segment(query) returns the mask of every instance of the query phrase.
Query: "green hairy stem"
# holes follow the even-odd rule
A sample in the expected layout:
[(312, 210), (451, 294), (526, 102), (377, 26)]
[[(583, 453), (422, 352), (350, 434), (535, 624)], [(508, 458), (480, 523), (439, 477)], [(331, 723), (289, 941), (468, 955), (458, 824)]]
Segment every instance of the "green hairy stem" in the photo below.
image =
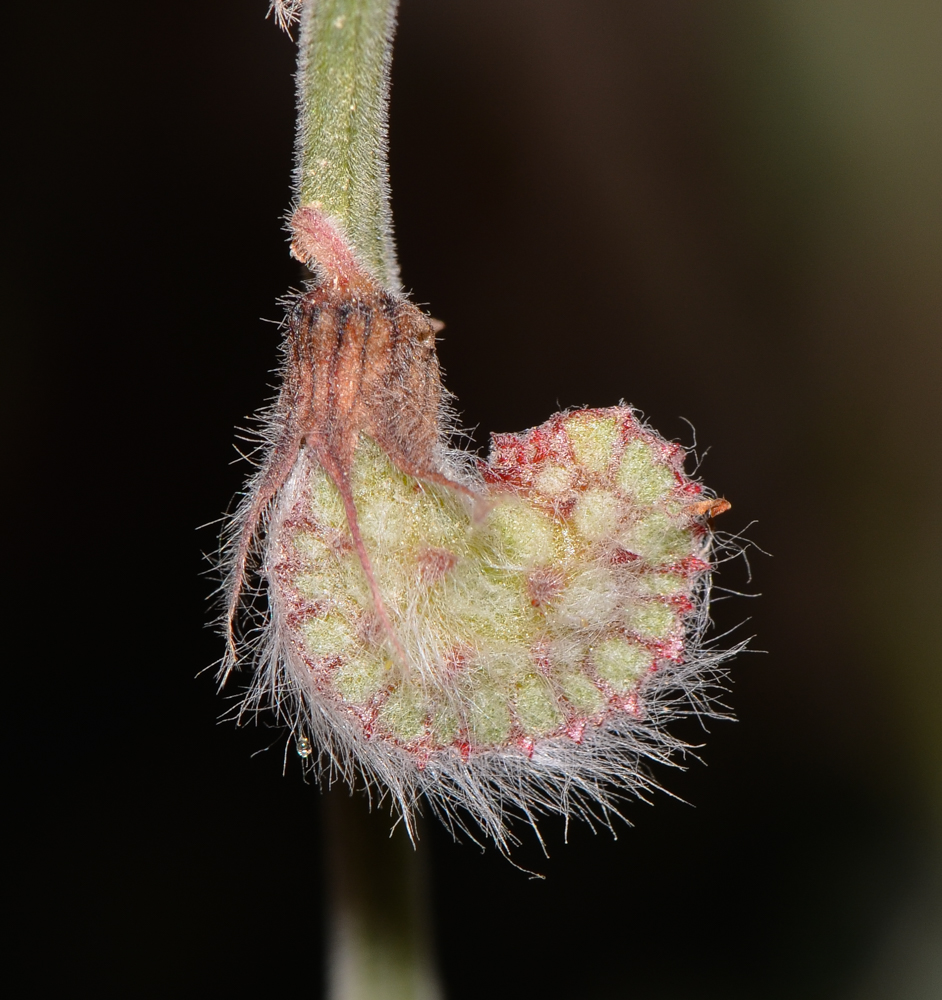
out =
[(359, 262), (376, 280), (390, 290), (398, 290), (398, 268), (393, 240), (387, 162), (387, 138), (389, 75), (397, 0), (307, 0), (302, 10), (299, 45), (297, 149), (295, 175), (297, 207), (316, 207), (338, 224)]

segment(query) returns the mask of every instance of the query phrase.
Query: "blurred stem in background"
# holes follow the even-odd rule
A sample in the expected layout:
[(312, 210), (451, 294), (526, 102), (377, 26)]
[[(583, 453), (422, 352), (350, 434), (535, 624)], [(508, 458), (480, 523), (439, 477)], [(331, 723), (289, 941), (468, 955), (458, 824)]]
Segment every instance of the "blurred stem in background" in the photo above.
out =
[[(307, 0), (302, 7), (298, 67), (298, 115), (295, 185), (298, 206), (315, 206), (339, 223), (360, 262), (384, 287), (398, 291), (398, 270), (392, 236), (386, 146), (390, 59), (397, 0)], [(325, 794), (328, 901), (328, 995), (331, 1000), (435, 1000), (441, 995), (433, 962), (422, 859), (401, 826), (390, 837), (388, 817), (370, 814), (363, 799), (337, 786)]]
[(328, 899), (328, 1000), (438, 1000), (441, 996), (432, 950), (424, 865), (418, 849), (413, 846), (401, 824), (390, 837), (389, 818), (380, 811), (370, 815), (361, 796), (348, 796), (345, 789), (337, 786), (324, 794)]

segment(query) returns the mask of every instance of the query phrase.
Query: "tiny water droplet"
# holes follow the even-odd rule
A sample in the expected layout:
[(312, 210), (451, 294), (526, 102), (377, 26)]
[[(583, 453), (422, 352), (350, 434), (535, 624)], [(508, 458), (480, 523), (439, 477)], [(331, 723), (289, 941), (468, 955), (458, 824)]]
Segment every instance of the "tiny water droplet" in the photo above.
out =
[(296, 751), (299, 757), (304, 758), (310, 757), (312, 753), (312, 745), (309, 738), (303, 736), (296, 739)]

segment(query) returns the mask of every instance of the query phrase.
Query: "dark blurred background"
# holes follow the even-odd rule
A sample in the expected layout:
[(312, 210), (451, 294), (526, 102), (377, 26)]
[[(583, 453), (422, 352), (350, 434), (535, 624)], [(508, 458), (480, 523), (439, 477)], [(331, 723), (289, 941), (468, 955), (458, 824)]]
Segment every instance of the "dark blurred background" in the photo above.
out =
[[(733, 667), (730, 700), (739, 721), (683, 730), (705, 762), (658, 775), (672, 794), (629, 808), (616, 836), (548, 823), (549, 861), (526, 838), (517, 860), (548, 876), (533, 882), (495, 853), (453, 843), (430, 823), (419, 848), (432, 864), (436, 939), (451, 1000), (482, 997), (939, 999), (942, 995), (942, 709), (940, 534), (942, 375), (942, 7), (928, 2), (860, 0), (403, 0), (394, 69), (390, 156), (397, 233), (405, 285), (447, 325), (440, 353), (465, 423), (485, 449), (488, 433), (534, 426), (561, 406), (634, 403), (664, 435), (708, 449), (701, 475), (734, 505), (720, 527), (745, 533), (768, 553), (723, 569), (720, 584), (762, 595), (716, 605), (717, 628), (756, 638)], [(210, 667), (220, 655), (205, 573), (218, 519), (247, 472), (233, 461), (233, 428), (270, 396), (281, 294), (299, 281), (282, 231), (292, 153), (294, 46), (264, 19), (265, 0), (212, 0), (196, 5), (52, 5), (6, 13), (5, 388), (12, 563), (4, 729), (18, 917), (27, 962), (22, 996), (65, 981), (150, 996), (190, 987), (267, 996), (322, 990), (322, 891), (318, 790), (305, 784), (277, 729), (222, 726)]]

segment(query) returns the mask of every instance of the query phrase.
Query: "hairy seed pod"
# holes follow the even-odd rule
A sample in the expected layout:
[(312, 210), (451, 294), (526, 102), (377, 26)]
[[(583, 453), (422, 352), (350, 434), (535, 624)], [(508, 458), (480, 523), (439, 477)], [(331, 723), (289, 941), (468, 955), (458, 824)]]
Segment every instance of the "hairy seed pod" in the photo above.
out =
[[(226, 676), (240, 658), (250, 659), (255, 672), (246, 708), (272, 707), (290, 724), (300, 757), (355, 781), (358, 775), (395, 801), (408, 822), (420, 795), (453, 825), (475, 824), (506, 849), (508, 816), (521, 815), (534, 824), (541, 811), (607, 818), (622, 795), (653, 787), (644, 762), (667, 759), (678, 744), (663, 728), (668, 715), (712, 712), (709, 692), (725, 654), (704, 646), (713, 539), (706, 520), (729, 508), (727, 501), (709, 497), (684, 472), (684, 451), (647, 428), (627, 405), (562, 413), (526, 433), (494, 435), (488, 461), (474, 461), (447, 446), (433, 321), (405, 299), (381, 289), (358, 268), (329, 222), (312, 209), (295, 216), (295, 254), (316, 266), (319, 280), (289, 310), (283, 388), (267, 426), (268, 454), (230, 530)], [(253, 566), (268, 597), (250, 642), (239, 640), (238, 620), (247, 576)]]

